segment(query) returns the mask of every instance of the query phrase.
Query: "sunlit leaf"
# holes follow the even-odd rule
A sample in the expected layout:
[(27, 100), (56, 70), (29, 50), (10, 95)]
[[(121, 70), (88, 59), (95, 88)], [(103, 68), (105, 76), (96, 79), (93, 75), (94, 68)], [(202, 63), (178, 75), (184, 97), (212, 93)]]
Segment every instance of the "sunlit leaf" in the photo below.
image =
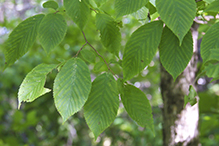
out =
[(109, 127), (116, 117), (119, 106), (119, 97), (117, 88), (117, 84), (113, 76), (109, 73), (104, 73), (99, 76), (94, 80), (92, 84), (92, 88), (88, 99), (84, 107), (84, 115), (87, 123), (89, 127), (94, 134), (95, 135), (95, 139), (108, 127)]
[(51, 89), (44, 88), (44, 86), (46, 79), (46, 75), (58, 65), (52, 64), (51, 65), (45, 64), (41, 64), (37, 66), (30, 72), (29, 72), (25, 78), (20, 86), (18, 94), (18, 99), (19, 103), (18, 108), (20, 108), (21, 102), (31, 102), (33, 101), (44, 94), (51, 91), (49, 90)]

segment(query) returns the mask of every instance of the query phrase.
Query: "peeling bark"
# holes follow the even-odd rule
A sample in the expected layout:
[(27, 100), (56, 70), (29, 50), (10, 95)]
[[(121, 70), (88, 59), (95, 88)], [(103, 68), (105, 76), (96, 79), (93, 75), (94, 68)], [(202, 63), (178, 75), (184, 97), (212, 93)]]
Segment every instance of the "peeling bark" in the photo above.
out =
[(193, 37), (194, 48), (193, 51), (193, 57), (184, 71), (176, 80), (175, 82), (170, 74), (166, 71), (161, 64), (161, 91), (163, 102), (163, 107), (162, 111), (163, 117), (163, 146), (200, 146), (198, 137), (199, 133), (198, 128), (199, 114), (198, 103), (192, 106), (188, 103), (184, 109), (184, 96), (188, 94), (189, 90), (189, 86), (192, 85), (196, 88), (195, 83), (194, 85), (195, 75), (197, 71), (198, 51), (197, 41), (198, 35), (198, 24), (194, 23), (191, 29)]

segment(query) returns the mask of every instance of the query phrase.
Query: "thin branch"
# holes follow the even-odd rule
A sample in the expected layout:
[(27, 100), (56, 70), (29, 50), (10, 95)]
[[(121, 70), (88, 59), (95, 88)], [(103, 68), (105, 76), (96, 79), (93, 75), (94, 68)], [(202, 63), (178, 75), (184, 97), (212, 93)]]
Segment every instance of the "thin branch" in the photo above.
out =
[[(100, 55), (98, 51), (88, 42), (84, 32), (82, 31), (84, 38), (86, 42), (85, 45), (87, 44), (100, 56), (103, 60), (107, 66), (109, 71), (114, 75), (116, 74), (111, 70), (111, 69), (109, 65), (106, 61), (102, 55)], [(79, 51), (84, 47), (82, 45), (82, 47)], [(77, 54), (76, 53), (76, 55), (77, 55)]]
[(77, 57), (78, 55), (85, 45), (89, 44), (86, 42), (79, 50), (74, 57)]
[(96, 14), (98, 13), (95, 9), (91, 8), (89, 9), (93, 10)]

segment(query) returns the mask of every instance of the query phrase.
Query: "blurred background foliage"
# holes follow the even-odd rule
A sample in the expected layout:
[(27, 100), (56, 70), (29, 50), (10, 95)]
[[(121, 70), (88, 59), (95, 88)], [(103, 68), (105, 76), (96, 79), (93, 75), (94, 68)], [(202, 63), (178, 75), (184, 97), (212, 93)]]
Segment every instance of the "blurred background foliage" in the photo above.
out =
[[(52, 92), (43, 96), (31, 103), (24, 103), (19, 111), (17, 108), (17, 92), (22, 81), (28, 72), (40, 63), (58, 63), (73, 57), (85, 42), (82, 34), (79, 29), (68, 16), (64, 14), (68, 24), (68, 30), (65, 38), (59, 46), (48, 56), (44, 51), (37, 40), (34, 45), (27, 54), (14, 63), (15, 64), (3, 71), (4, 63), (4, 54), (3, 56), (4, 43), (13, 29), (23, 20), (33, 15), (40, 13), (51, 13), (55, 10), (42, 9), (42, 4), (46, 1), (38, 0), (0, 0), (0, 92), (0, 146), (17, 146), (21, 145), (32, 146), (57, 146), (64, 145), (68, 146), (72, 145), (81, 146), (139, 146), (162, 146), (162, 102), (159, 85), (160, 80), (159, 65), (159, 57), (158, 53), (150, 64), (142, 73), (130, 80), (132, 84), (144, 91), (151, 103), (153, 112), (155, 131), (155, 138), (151, 131), (138, 126), (127, 114), (121, 103), (118, 115), (113, 124), (100, 135), (95, 142), (94, 136), (86, 124), (83, 114), (83, 110), (71, 117), (68, 121), (63, 124), (62, 120), (55, 107), (52, 95)], [(199, 94), (200, 98), (200, 141), (205, 146), (215, 146), (219, 144), (219, 125), (218, 121), (219, 117), (218, 113), (219, 111), (219, 86), (217, 82), (209, 83), (205, 77), (201, 77), (199, 81), (203, 89)], [(121, 64), (121, 60), (116, 58), (105, 49), (100, 41), (99, 33), (95, 27), (95, 13), (91, 12), (90, 19), (84, 30), (87, 39), (110, 64), (113, 71), (120, 76), (122, 76)], [(143, 10), (142, 12), (124, 17), (122, 22), (118, 21), (118, 25), (121, 25), (122, 39), (122, 47), (120, 53), (120, 58), (122, 58), (123, 51), (125, 44), (133, 31), (149, 20), (145, 14), (149, 11)], [(87, 62), (91, 71), (92, 80), (100, 73), (108, 69), (99, 56), (87, 45), (84, 50), (90, 50), (89, 54), (84, 53), (78, 55)], [(49, 75), (46, 82), (46, 87), (52, 89), (53, 85), (53, 81), (58, 71), (54, 70)], [(113, 0), (111, 0), (100, 8), (110, 14), (114, 14), (113, 5)], [(209, 28), (204, 24), (200, 29), (200, 35)], [(62, 0), (57, 0), (62, 10)], [(94, 55), (95, 59), (89, 57), (89, 55)]]

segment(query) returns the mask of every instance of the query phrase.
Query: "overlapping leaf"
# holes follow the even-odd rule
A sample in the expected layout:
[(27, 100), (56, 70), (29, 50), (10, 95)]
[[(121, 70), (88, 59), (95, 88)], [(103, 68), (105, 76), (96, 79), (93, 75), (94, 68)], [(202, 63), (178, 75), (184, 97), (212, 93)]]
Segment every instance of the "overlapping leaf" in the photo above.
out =
[(217, 49), (219, 49), (219, 36), (218, 38), (219, 30), (219, 22), (216, 23), (212, 26), (211, 26), (204, 36), (201, 43), (201, 56), (202, 58), (204, 63), (208, 61), (209, 60), (210, 60), (211, 53), (210, 50)]
[(18, 94), (18, 98), (19, 104), (18, 109), (20, 106), (22, 101), (23, 102), (31, 102), (35, 100), (35, 99), (48, 92), (50, 92), (50, 89), (44, 88), (44, 86), (46, 79), (46, 75), (58, 65), (52, 64), (51, 65), (45, 64), (41, 64), (37, 66), (30, 72), (29, 72), (25, 78), (20, 86)]
[(88, 99), (84, 107), (84, 115), (87, 123), (89, 127), (94, 134), (96, 139), (101, 132), (103, 132), (114, 120), (117, 114), (117, 113), (119, 106), (119, 97), (117, 88), (117, 84), (114, 78), (111, 74), (107, 73), (104, 73), (99, 76), (94, 80), (92, 84), (92, 88)]
[(43, 7), (46, 8), (51, 8), (55, 10), (59, 7), (58, 6), (57, 2), (50, 0), (48, 2), (47, 0), (44, 4), (43, 2)]
[(154, 56), (157, 51), (158, 45), (159, 45), (162, 33), (163, 25), (162, 21), (155, 21), (144, 25), (139, 28), (132, 34), (125, 47), (124, 55), (123, 60), (123, 64), (124, 76), (124, 80), (129, 80), (141, 71), (150, 63)]
[(162, 35), (160, 46), (159, 45), (160, 60), (165, 69), (171, 74), (174, 79), (175, 80), (180, 73), (185, 69), (191, 58), (193, 54), (193, 42), (191, 32), (189, 31), (184, 38), (181, 46), (179, 46), (179, 41), (175, 35), (173, 33), (168, 27), (165, 27)]
[(90, 62), (91, 63), (95, 63), (96, 57), (95, 53), (89, 50), (84, 50), (84, 49), (80, 51), (80, 54), (84, 60)]
[(149, 101), (143, 92), (138, 88), (132, 85), (126, 85), (123, 90), (123, 94), (124, 93), (121, 97), (122, 98), (122, 102), (128, 114), (132, 119), (136, 121), (138, 125), (148, 128), (154, 133), (154, 128), (152, 112), (150, 103), (149, 102)]
[(118, 17), (133, 13), (134, 12), (135, 12), (147, 4), (149, 0), (136, 0), (138, 1), (134, 0), (115, 0), (115, 6), (116, 16)]
[(67, 25), (64, 18), (61, 14), (57, 14), (51, 13), (53, 14), (49, 14), (44, 17), (40, 25), (39, 31), (38, 32), (39, 36), (39, 40), (45, 51), (48, 55), (50, 53), (52, 49), (53, 49), (58, 45), (59, 45), (64, 38), (67, 30)]
[(219, 0), (216, 0), (212, 2), (205, 10), (205, 12), (217, 12), (215, 13), (219, 12)]
[(87, 0), (64, 0), (64, 6), (66, 10), (67, 13), (78, 26), (82, 31), (84, 27), (87, 22), (88, 18), (89, 18), (90, 10), (89, 5), (88, 7), (89, 1)]
[(193, 19), (195, 18), (196, 14), (196, 4), (194, 0), (156, 0), (156, 6), (157, 10), (160, 15), (161, 18), (165, 23), (173, 32), (179, 39), (180, 46), (182, 43), (183, 39), (191, 27), (193, 23)]
[(206, 71), (206, 75), (211, 78), (213, 78), (213, 80), (218, 79), (219, 77), (219, 64), (214, 64), (216, 65), (212, 64), (208, 64), (207, 67), (206, 65), (204, 71)]
[(97, 14), (96, 17), (96, 26), (98, 30), (100, 30), (101, 37), (101, 41), (103, 44), (107, 49), (109, 51), (112, 53), (115, 53), (118, 57), (118, 54), (120, 49), (121, 43), (120, 45), (121, 39), (121, 34), (119, 28), (118, 28), (116, 23), (113, 18), (108, 15), (104, 14)]
[(29, 18), (20, 23), (12, 32), (9, 36), (9, 38), (6, 43), (6, 45), (4, 51), (6, 61), (5, 66), (5, 68), (11, 65), (18, 59), (24, 55), (33, 45), (35, 41), (37, 36), (37, 32), (39, 28), (39, 25), (44, 17), (43, 13)]
[(189, 94), (184, 97), (184, 107), (188, 104), (186, 103), (190, 103), (191, 106), (195, 105), (197, 103), (197, 99), (196, 96), (198, 95), (196, 91), (192, 85), (190, 85), (189, 90)]
[(90, 92), (91, 86), (91, 81), (90, 72), (88, 67), (85, 63), (85, 62), (78, 58), (74, 58), (69, 60), (68, 60), (62, 68), (55, 79), (54, 84), (54, 95), (55, 105), (58, 111), (61, 115), (63, 119), (64, 123), (68, 118), (81, 109), (87, 100)]

